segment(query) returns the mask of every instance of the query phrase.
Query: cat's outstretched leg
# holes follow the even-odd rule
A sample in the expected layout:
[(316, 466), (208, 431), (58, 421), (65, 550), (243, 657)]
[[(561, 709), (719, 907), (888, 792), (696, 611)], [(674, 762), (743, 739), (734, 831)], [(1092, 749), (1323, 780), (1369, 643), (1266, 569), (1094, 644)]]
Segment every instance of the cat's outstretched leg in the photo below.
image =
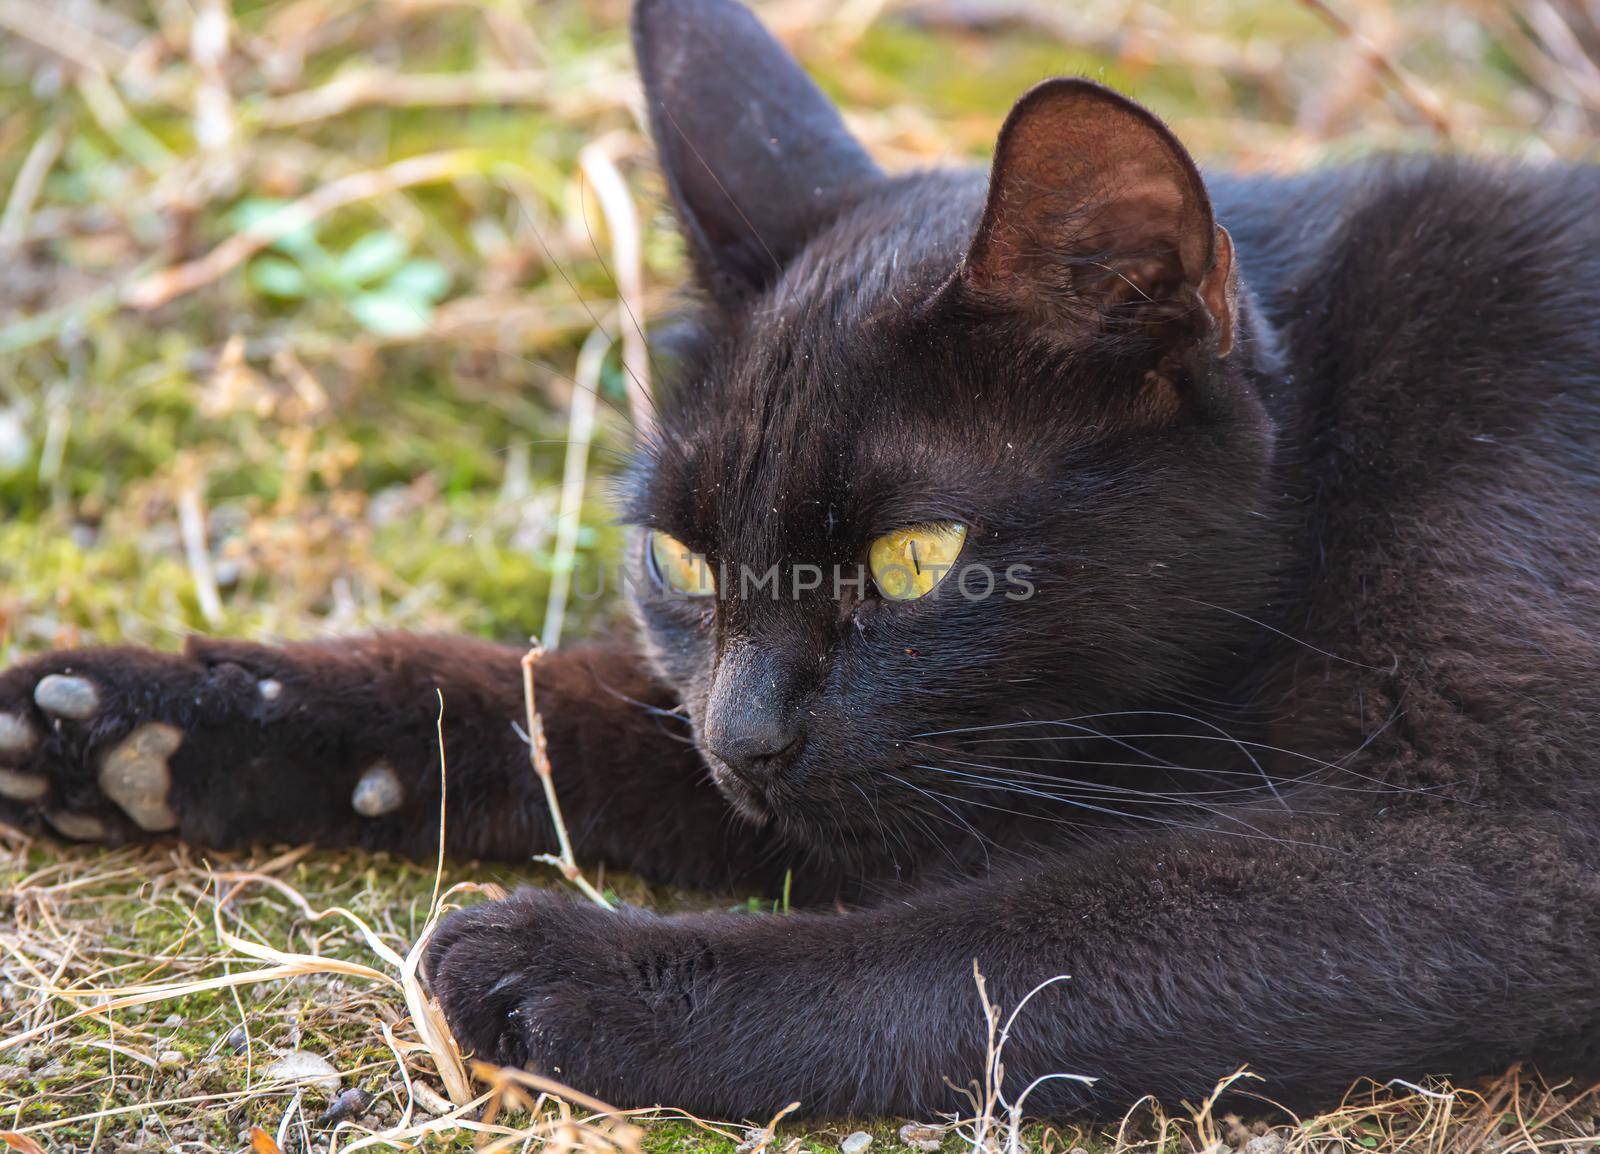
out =
[[(438, 722), (441, 706), (448, 777), (448, 848), (456, 855), (519, 859), (554, 847), (546, 803), (518, 725), (524, 713), (519, 652), (472, 640), (381, 634), (332, 642), (275, 647), (196, 639), (179, 655), (123, 647), (51, 653), (0, 673), (0, 818), (24, 825), (42, 822), (75, 841), (115, 842), (169, 834), (215, 848), (262, 840), (354, 844), (426, 856), (436, 848), (440, 781)], [(756, 863), (756, 835), (731, 821), (667, 695), (627, 650), (596, 647), (547, 653), (538, 668), (539, 699), (570, 831), (581, 854), (687, 883), (721, 885), (746, 878)]]
[(624, 1108), (661, 1102), (718, 1118), (766, 1118), (793, 1100), (809, 1115), (922, 1115), (969, 1107), (951, 1090), (983, 1075), (987, 1039), (973, 972), (976, 960), (993, 1001), (1008, 1015), (1034, 987), (1059, 977), (1020, 1013), (1002, 1056), (1012, 1101), (1035, 1080), (1059, 1073), (1097, 1079), (1041, 1081), (1026, 1100), (1028, 1115), (1058, 1113), (1087, 1103), (1118, 1110), (1144, 1095), (1198, 1102), (1244, 1064), (1266, 1080), (1245, 1086), (1286, 1104), (1333, 1103), (1359, 1077), (1477, 1076), (1529, 1058), (1551, 1061), (1550, 1074), (1583, 1073), (1600, 1060), (1600, 868), (1581, 822), (1538, 813), (1519, 820), (1463, 811), (1417, 812), (1364, 822), (1287, 825), (1256, 840), (1199, 836), (1145, 841), (1090, 857), (1065, 856), (1029, 872), (951, 887), (845, 916), (653, 915), (632, 911), (614, 914), (544, 890), (473, 908), (444, 923), (431, 945), (427, 972), (460, 1042), (486, 1058), (531, 1066)]

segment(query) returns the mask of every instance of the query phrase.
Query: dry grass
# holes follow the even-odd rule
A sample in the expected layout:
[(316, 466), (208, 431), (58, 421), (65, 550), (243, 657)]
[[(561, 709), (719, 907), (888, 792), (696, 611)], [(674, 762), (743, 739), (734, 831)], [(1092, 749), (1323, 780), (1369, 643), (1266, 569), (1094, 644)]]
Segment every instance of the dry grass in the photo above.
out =
[[(682, 269), (637, 118), (620, 0), (541, 0), (473, 5), (434, 0), (0, 0), (0, 632), (0, 660), (76, 641), (170, 643), (195, 628), (246, 636), (300, 636), (381, 626), (470, 630), (502, 639), (592, 631), (612, 610), (581, 596), (617, 545), (598, 502), (599, 482), (649, 411), (648, 355), (636, 321), (658, 312)], [(19, 1149), (246, 1149), (334, 1149), (365, 1145), (720, 1153), (829, 1147), (849, 1131), (714, 1126), (668, 1115), (632, 1122), (520, 1075), (463, 1071), (415, 982), (415, 952), (442, 900), (462, 885), (551, 881), (549, 869), (423, 868), (378, 857), (271, 850), (231, 858), (172, 847), (99, 853), (10, 837), (0, 869), (0, 1125)], [(1202, 156), (1248, 168), (1292, 167), (1381, 147), (1454, 147), (1538, 157), (1592, 155), (1600, 118), (1600, 25), (1583, 0), (1170, 0), (770, 0), (762, 12), (844, 105), (852, 125), (890, 167), (982, 156), (1007, 105), (1030, 82), (1057, 71), (1090, 73), (1146, 98)], [(1287, 1151), (1595, 1150), (1593, 1098), (1510, 1075), (1489, 1085), (1362, 1088), (1339, 1110), (1282, 1131)], [(1019, 1091), (992, 1069), (973, 1072), (975, 1116), (952, 1129), (945, 1147), (1176, 1151), (1247, 1147), (1252, 1132), (1202, 1104), (1144, 1104), (1119, 1126), (1079, 1131), (1013, 1125)], [(321, 1089), (274, 1084), (265, 1071), (288, 1051), (319, 1053), (374, 1102), (358, 1117), (333, 1120)], [(674, 908), (712, 901), (600, 875), (598, 894)], [(877, 1120), (874, 1151), (904, 1151), (895, 1122)]]
[[(467, 885), (411, 865), (379, 859), (320, 860), (299, 849), (272, 856), (203, 859), (181, 847), (95, 852), (13, 842), (4, 869), (16, 925), (0, 933), (0, 991), (6, 1022), (0, 1049), (0, 1127), (51, 1150), (123, 1149), (239, 1150), (258, 1126), (286, 1151), (430, 1148), (544, 1149), (611, 1154), (765, 1146), (776, 1153), (833, 1147), (854, 1125), (819, 1130), (715, 1125), (663, 1110), (627, 1115), (528, 1075), (479, 1066), (468, 1090), (447, 1040), (416, 1026), (430, 1019), (412, 965), (438, 903)], [(975, 1083), (977, 1110), (965, 1121), (928, 1120), (946, 1129), (946, 1150), (1139, 1152), (1245, 1151), (1251, 1154), (1391, 1151), (1527, 1153), (1600, 1149), (1594, 1094), (1550, 1087), (1516, 1073), (1479, 1086), (1358, 1087), (1340, 1109), (1288, 1125), (1262, 1085), (1261, 1122), (1218, 1115), (1211, 1103), (1144, 1103), (1110, 1126), (1041, 1128), (1010, 1112), (1023, 1096), (1006, 1092), (998, 1059)], [(326, 1055), (338, 1071), (341, 1090), (364, 1089), (372, 1101), (356, 1118), (329, 1119), (336, 1096), (316, 1085), (285, 1084), (269, 1074), (276, 1058), (290, 1052)], [(903, 1151), (896, 1122), (868, 1123), (877, 1151)], [(995, 1054), (1002, 1058), (1005, 1014), (995, 1009)]]

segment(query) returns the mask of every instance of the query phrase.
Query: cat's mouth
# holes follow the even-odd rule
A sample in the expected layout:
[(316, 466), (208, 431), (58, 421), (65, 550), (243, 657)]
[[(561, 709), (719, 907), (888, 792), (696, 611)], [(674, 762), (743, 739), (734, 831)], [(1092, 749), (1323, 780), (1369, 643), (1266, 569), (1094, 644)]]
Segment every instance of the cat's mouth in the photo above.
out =
[(703, 754), (708, 765), (713, 783), (725, 799), (740, 817), (754, 825), (763, 826), (775, 816), (775, 807), (767, 789), (752, 783), (736, 774), (713, 755)]

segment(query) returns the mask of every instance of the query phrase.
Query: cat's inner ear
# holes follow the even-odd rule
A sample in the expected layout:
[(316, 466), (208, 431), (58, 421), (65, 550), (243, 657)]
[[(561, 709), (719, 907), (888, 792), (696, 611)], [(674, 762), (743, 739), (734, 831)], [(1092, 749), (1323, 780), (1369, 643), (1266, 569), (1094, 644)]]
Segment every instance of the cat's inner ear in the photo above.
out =
[(846, 129), (836, 109), (781, 46), (746, 8), (733, 0), (637, 0), (633, 16), (634, 43), (658, 155), (702, 285), (723, 305), (733, 306), (770, 283), (848, 192), (877, 180), (881, 171)]
[(1001, 130), (984, 215), (960, 272), (961, 282), (980, 300), (1025, 315), (1070, 344), (1124, 323), (1175, 337), (1214, 335), (1217, 355), (1226, 356), (1233, 341), (1235, 293), (1232, 244), (1226, 232), (1215, 224), (1204, 183), (1191, 158), (1170, 131), (1150, 111), (1089, 80), (1061, 79), (1043, 83), (1020, 99)]

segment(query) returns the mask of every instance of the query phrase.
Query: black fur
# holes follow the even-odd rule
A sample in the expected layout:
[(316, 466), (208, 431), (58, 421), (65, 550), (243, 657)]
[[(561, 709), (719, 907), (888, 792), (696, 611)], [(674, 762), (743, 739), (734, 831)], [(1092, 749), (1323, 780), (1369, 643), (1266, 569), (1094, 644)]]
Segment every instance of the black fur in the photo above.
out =
[[(579, 853), (687, 884), (781, 886), (855, 911), (774, 916), (612, 914), (538, 891), (458, 914), (439, 931), (427, 969), (460, 1039), (483, 1055), (544, 1070), (622, 1106), (658, 1103), (759, 1118), (796, 1099), (809, 1114), (943, 1110), (985, 1061), (974, 959), (1003, 1007), (1059, 974), (1022, 1017), (1004, 1061), (1013, 1091), (1052, 1071), (1097, 1077), (1043, 1084), (1029, 1101), (1040, 1112), (1199, 1096), (1247, 1062), (1279, 1102), (1326, 1104), (1358, 1077), (1474, 1076), (1522, 1060), (1580, 1074), (1600, 1065), (1600, 171), (1431, 159), (1385, 160), (1288, 179), (1202, 178), (1154, 116), (1084, 81), (1051, 82), (1025, 97), (1003, 130), (994, 171), (881, 176), (782, 50), (731, 0), (640, 0), (635, 33), (663, 162), (705, 291), (659, 431), (628, 476), (623, 504), (632, 522), (677, 536), (735, 577), (718, 599), (669, 599), (640, 571), (640, 650), (580, 649), (548, 655), (539, 676), (553, 759)], [(199, 642), (182, 658), (116, 649), (51, 655), (0, 676), (0, 707), (41, 735), (11, 769), (50, 779), (45, 799), (9, 805), (13, 821), (94, 813), (112, 838), (140, 832), (97, 789), (94, 767), (137, 723), (162, 719), (183, 730), (170, 796), (182, 836), (219, 846), (266, 835), (429, 851), (437, 809), (434, 690), (445, 693), (453, 852), (514, 857), (550, 849), (551, 833), (520, 737), (517, 654), (470, 642), (396, 637), (281, 649)], [(885, 601), (866, 587), (741, 594), (738, 570), (856, 567), (878, 533), (948, 519), (970, 526), (963, 563), (1028, 567), (1034, 596)], [(798, 740), (755, 773), (700, 751), (751, 718)], [(101, 688), (100, 712), (84, 723), (46, 715), (31, 700), (41, 676), (70, 669)], [(406, 804), (377, 819), (350, 812), (349, 789), (376, 757), (394, 764)], [(264, 705), (260, 678), (285, 687)]]

